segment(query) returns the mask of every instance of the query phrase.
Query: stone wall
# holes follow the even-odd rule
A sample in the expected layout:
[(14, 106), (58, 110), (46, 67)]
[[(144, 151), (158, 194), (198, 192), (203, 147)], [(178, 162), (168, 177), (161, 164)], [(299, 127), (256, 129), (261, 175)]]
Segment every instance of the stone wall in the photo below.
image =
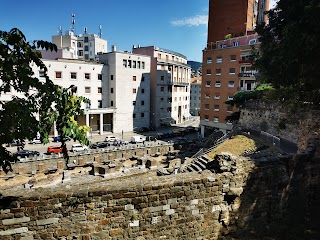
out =
[[(157, 153), (163, 154), (174, 150), (172, 144), (167, 144), (163, 145), (137, 148), (120, 149), (111, 151), (111, 150), (100, 149), (92, 151), (90, 153), (71, 155), (69, 162), (73, 167), (82, 166), (86, 164), (95, 163), (103, 161), (109, 161), (114, 162), (120, 159), (128, 159), (134, 156), (137, 157), (141, 157), (147, 155), (153, 155)], [(45, 157), (32, 158), (27, 161), (23, 160), (12, 165), (13, 171), (8, 174), (10, 175), (28, 174), (43, 173), (47, 173), (51, 170), (62, 170), (66, 168), (66, 160), (60, 155), (54, 155), (44, 158)], [(0, 168), (0, 176), (7, 176)]]
[(299, 130), (298, 126), (302, 120), (296, 115), (298, 114), (292, 115), (288, 110), (286, 106), (284, 106), (279, 102), (257, 101), (250, 101), (245, 103), (245, 107), (241, 110), (241, 114), (240, 118), (239, 123), (241, 127), (247, 129), (251, 129), (259, 131), (263, 131), (287, 140), (294, 143), (298, 143)]

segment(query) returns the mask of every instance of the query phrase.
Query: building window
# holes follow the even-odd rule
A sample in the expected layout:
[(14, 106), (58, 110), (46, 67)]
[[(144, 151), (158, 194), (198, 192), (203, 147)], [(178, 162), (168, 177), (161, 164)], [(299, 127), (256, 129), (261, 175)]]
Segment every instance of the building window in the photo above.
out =
[(229, 81), (228, 87), (233, 88), (234, 88), (234, 86), (235, 82), (233, 81)]
[(141, 68), (144, 69), (145, 67), (145, 62), (141, 62), (142, 66)]
[(233, 100), (233, 96), (228, 96), (228, 99), (226, 100)]
[(83, 56), (83, 50), (79, 50), (78, 53), (79, 56)]
[(62, 72), (55, 72), (55, 78), (57, 79), (61, 79), (62, 77)]
[(167, 109), (167, 112), (171, 112), (172, 110), (171, 106), (170, 108), (169, 106)]
[(102, 91), (102, 87), (98, 87), (98, 93), (100, 93), (101, 95)]
[(126, 67), (127, 67), (127, 60), (125, 58), (123, 61), (123, 66)]
[(77, 78), (77, 73), (75, 72), (71, 72), (70, 75), (71, 79), (72, 79), (76, 80)]
[(112, 100), (110, 103), (111, 107), (112, 106), (114, 105)]
[(102, 108), (102, 100), (98, 100), (98, 108)]
[(206, 75), (211, 75), (211, 69), (207, 69), (206, 71)]
[(205, 110), (209, 110), (210, 105), (209, 104), (205, 104)]
[(141, 105), (144, 106), (144, 101), (141, 101)]
[(214, 105), (214, 111), (219, 111), (219, 105)]
[(102, 81), (102, 74), (98, 74), (98, 80)]
[(204, 86), (208, 87), (211, 87), (211, 82), (210, 81), (206, 81), (206, 85)]
[(90, 73), (85, 73), (85, 80), (90, 80)]
[(161, 55), (162, 54), (158, 53), (158, 59), (161, 59)]
[(89, 54), (85, 54), (85, 59), (88, 60), (89, 60)]
[(227, 112), (232, 112), (233, 111), (233, 107), (229, 105), (227, 107)]
[(136, 87), (135, 89), (134, 87), (132, 92), (135, 94), (136, 94)]
[(235, 74), (235, 68), (230, 68), (229, 70), (229, 74)]
[(142, 95), (143, 94), (145, 93), (145, 89), (143, 87), (141, 90)]
[(87, 43), (88, 41), (88, 37), (84, 37), (84, 42)]
[(219, 122), (219, 118), (218, 117), (214, 117), (213, 120), (213, 122), (218, 123)]
[(233, 46), (235, 47), (239, 46), (239, 42), (233, 42)]
[(132, 65), (131, 64), (132, 61), (130, 60), (128, 60), (128, 68), (131, 68)]
[(85, 46), (84, 49), (84, 51), (89, 51), (89, 47), (87, 46)]
[(141, 118), (144, 118), (144, 113), (141, 113)]
[(209, 121), (209, 116), (207, 115), (205, 115), (204, 118), (205, 121)]
[[(205, 98), (208, 99), (210, 99), (210, 94), (205, 94)], [(195, 98), (196, 100), (196, 97)]]
[(39, 77), (45, 77), (45, 71), (44, 70), (40, 70), (39, 73)]
[(141, 64), (140, 61), (137, 61), (137, 68), (140, 69), (141, 68)]
[(219, 100), (220, 99), (220, 95), (216, 94), (214, 97), (214, 99)]
[(221, 82), (220, 81), (216, 81), (215, 83), (215, 87), (219, 87), (217, 88), (221, 87)]
[(216, 59), (216, 63), (221, 63), (222, 61), (222, 57), (217, 57)]
[(90, 94), (91, 92), (91, 88), (89, 87), (85, 87), (85, 92), (86, 94)]
[(236, 61), (236, 55), (230, 55), (230, 61)]
[(163, 93), (164, 91), (164, 87), (161, 87), (160, 92)]
[(163, 65), (161, 65), (161, 70), (165, 70), (165, 66)]
[(163, 102), (164, 100), (164, 98), (160, 98), (160, 101)]
[(161, 80), (163, 83), (164, 79), (164, 76), (161, 76)]
[(136, 61), (132, 61), (133, 65), (133, 68), (136, 68)]
[(211, 64), (212, 62), (212, 58), (207, 58), (207, 64)]
[(136, 104), (136, 101), (133, 101), (133, 106), (137, 105)]
[(216, 75), (221, 75), (221, 69), (216, 69)]
[(110, 80), (114, 80), (113, 75), (110, 75)]
[(136, 117), (136, 114), (134, 112), (133, 114), (133, 119), (137, 118)]
[(133, 81), (136, 81), (136, 76), (133, 76)]
[(110, 93), (113, 93), (113, 88), (110, 88)]

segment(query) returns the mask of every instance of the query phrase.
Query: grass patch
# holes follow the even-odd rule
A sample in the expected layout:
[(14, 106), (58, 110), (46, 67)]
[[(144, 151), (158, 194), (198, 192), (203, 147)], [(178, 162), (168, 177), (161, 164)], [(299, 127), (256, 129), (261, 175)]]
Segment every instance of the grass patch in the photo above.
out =
[(233, 138), (226, 141), (213, 150), (209, 153), (207, 155), (211, 158), (212, 158), (217, 154), (219, 154), (223, 152), (227, 152), (232, 154), (236, 156), (240, 156), (242, 154), (247, 150), (251, 149), (255, 149), (263, 145), (264, 145), (260, 140), (253, 137), (249, 137), (242, 135), (238, 135)]

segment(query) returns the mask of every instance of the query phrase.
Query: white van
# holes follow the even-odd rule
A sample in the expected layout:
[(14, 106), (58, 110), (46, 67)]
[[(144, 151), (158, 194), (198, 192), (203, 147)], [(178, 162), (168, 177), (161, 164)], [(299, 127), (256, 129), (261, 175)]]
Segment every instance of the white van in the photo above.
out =
[(146, 140), (145, 137), (140, 136), (136, 135), (138, 136), (133, 136), (131, 137), (131, 141), (129, 142), (134, 143), (142, 143)]

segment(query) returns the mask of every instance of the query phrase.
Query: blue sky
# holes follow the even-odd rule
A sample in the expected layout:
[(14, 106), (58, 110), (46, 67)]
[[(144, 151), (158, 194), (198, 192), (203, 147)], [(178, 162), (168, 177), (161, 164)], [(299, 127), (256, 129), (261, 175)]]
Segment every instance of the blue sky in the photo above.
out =
[(24, 0), (14, 0), (12, 1), (4, 1), (1, 5), (3, 10), (0, 15), (0, 30), (9, 30), (14, 27), (21, 29), (29, 40), (37, 40), (39, 39), (51, 41), (51, 36), (58, 33), (59, 26), (62, 26), (63, 32), (67, 30), (71, 27), (71, 15), (73, 12), (76, 16), (76, 33), (79, 34), (83, 33), (84, 26), (88, 28), (88, 32), (98, 34), (99, 30), (99, 24), (101, 24), (103, 29), (103, 38), (108, 41), (108, 50), (110, 50), (112, 45), (116, 45), (118, 50), (126, 50), (130, 51), (133, 45), (147, 46), (152, 45), (172, 50), (178, 52), (187, 56), (188, 60), (201, 61), (202, 57), (202, 49), (206, 46), (207, 32), (207, 20), (209, 0), (163, 0), (159, 1), (149, 0), (98, 0), (90, 1), (68, 0), (44, 1), (36, 0), (32, 1)]

